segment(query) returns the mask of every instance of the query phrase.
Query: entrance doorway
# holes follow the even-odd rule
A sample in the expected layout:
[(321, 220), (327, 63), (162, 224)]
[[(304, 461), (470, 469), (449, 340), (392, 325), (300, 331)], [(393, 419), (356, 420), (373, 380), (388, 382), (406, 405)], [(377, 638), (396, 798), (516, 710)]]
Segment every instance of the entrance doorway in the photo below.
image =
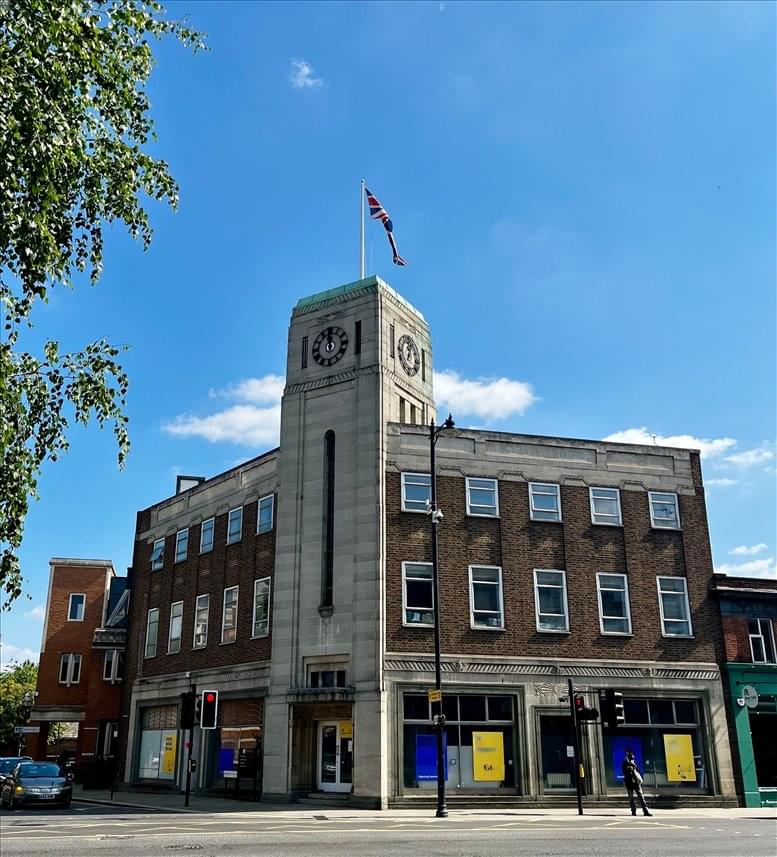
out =
[(320, 722), (318, 727), (317, 786), (321, 791), (350, 793), (352, 786), (353, 738), (353, 728), (352, 721), (341, 721), (337, 722)]

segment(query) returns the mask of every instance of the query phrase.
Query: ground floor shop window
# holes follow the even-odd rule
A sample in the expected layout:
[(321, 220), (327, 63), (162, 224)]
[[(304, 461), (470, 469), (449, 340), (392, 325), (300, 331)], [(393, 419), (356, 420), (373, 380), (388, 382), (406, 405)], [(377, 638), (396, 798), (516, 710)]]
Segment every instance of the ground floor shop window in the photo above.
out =
[(758, 788), (771, 789), (777, 788), (777, 712), (764, 712), (751, 710), (748, 714)]
[(209, 785), (217, 785), (225, 779), (240, 778), (252, 779), (261, 772), (262, 738), (262, 704), (260, 699), (221, 700), (218, 728), (211, 733), (208, 739), (211, 743), (211, 759)]
[(542, 781), (544, 791), (574, 790), (575, 786), (574, 775), (574, 735), (571, 717), (565, 715), (541, 714), (539, 719)]
[(178, 705), (170, 705), (149, 707), (142, 710), (141, 719), (141, 730), (138, 761), (138, 779), (147, 780), (174, 781), (178, 748)]
[[(444, 741), (444, 753), (447, 788), (452, 789), (487, 790), (515, 787), (515, 721), (513, 697), (467, 694), (449, 694), (443, 693), (443, 712), (446, 718)], [(430, 706), (426, 694), (404, 693), (403, 698), (403, 787), (410, 789), (435, 789), (437, 780), (436, 755), (436, 730), (432, 727)]]
[(699, 704), (696, 700), (682, 699), (646, 699), (624, 698), (625, 725), (614, 729), (603, 728), (607, 787), (614, 789), (623, 786), (622, 762), (627, 749), (631, 749), (642, 772), (645, 790), (709, 793), (710, 786), (703, 731), (699, 714)]

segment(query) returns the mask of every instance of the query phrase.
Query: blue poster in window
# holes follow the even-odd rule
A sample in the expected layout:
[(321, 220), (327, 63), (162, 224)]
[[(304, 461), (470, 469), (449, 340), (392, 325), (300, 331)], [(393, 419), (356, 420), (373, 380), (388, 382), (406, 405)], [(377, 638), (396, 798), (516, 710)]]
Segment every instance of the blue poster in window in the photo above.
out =
[(624, 778), (622, 770), (622, 764), (625, 758), (626, 750), (629, 749), (633, 752), (637, 766), (644, 777), (642, 738), (637, 736), (617, 735), (612, 738), (611, 748), (613, 768), (616, 780), (622, 782)]
[[(437, 737), (433, 734), (417, 734), (416, 739), (416, 781), (437, 781)], [(443, 735), (443, 755), (446, 780), (448, 771), (447, 750), (447, 736)]]
[(229, 747), (219, 747), (218, 764), (218, 770), (219, 774), (223, 774), (224, 771), (230, 771), (234, 769), (234, 750)]

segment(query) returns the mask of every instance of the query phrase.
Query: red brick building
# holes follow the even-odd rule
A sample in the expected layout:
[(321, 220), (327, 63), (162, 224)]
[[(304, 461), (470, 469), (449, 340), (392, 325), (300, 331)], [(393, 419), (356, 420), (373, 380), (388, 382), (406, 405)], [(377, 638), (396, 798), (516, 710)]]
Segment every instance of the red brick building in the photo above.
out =
[(34, 750), (35, 757), (42, 759), (65, 750), (73, 754), (76, 768), (83, 770), (99, 765), (108, 769), (116, 754), (120, 716), (129, 593), (126, 589), (126, 578), (116, 577), (111, 560), (53, 558), (50, 562), (50, 576), (35, 703), (30, 716), (31, 723), (40, 727)]

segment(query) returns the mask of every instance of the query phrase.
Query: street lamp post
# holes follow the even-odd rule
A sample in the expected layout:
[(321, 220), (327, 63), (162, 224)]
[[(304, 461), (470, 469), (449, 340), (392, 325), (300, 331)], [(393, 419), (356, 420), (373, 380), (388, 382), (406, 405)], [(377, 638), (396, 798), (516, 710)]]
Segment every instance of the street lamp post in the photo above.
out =
[(445, 789), (446, 773), (444, 755), (444, 737), (445, 719), (443, 714), (441, 692), (440, 595), (439, 595), (437, 526), (443, 515), (437, 506), (435, 446), (440, 433), (444, 430), (453, 428), (455, 424), (450, 413), (444, 423), (436, 428), (433, 418), (430, 423), (430, 433), (431, 499), (430, 508), (432, 551), (434, 633), (435, 655), (435, 688), (438, 693), (438, 701), (433, 703), (434, 719), (436, 728), (437, 772), (437, 804), (436, 817), (443, 818), (448, 816)]

